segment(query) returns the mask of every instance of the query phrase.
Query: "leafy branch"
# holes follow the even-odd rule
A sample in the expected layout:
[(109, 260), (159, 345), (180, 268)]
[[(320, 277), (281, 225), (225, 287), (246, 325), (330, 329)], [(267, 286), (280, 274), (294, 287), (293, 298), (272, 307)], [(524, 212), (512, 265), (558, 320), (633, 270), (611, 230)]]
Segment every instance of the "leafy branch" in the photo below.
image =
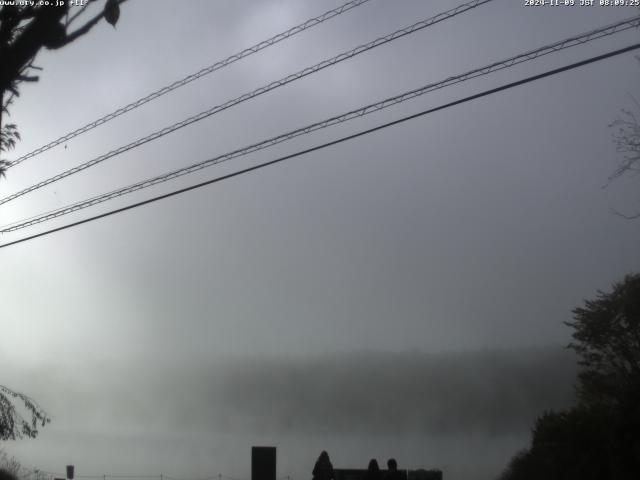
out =
[[(13, 390), (0, 384), (0, 440), (13, 440), (24, 437), (31, 438), (35, 438), (38, 433), (38, 426), (43, 427), (51, 421), (50, 417), (38, 403), (27, 395)], [(16, 401), (22, 404), (27, 413), (26, 419), (15, 406)]]

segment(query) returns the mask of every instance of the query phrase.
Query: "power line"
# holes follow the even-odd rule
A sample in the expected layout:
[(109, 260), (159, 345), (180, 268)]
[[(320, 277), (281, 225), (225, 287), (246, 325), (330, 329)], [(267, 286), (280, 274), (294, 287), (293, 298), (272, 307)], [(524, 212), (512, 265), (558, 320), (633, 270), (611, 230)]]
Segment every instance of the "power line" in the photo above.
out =
[(234, 63), (317, 25), (368, 2), (370, 0), (352, 0), (340, 6), (324, 13), (254, 45), (200, 70), (135, 101), (112, 112), (96, 120), (58, 138), (43, 146), (9, 163), (7, 169), (17, 165), (77, 136), (87, 132), (120, 116), (168, 93), (187, 84)]
[(491, 89), (411, 115), (350, 135), (288, 155), (203, 182), (165, 194), (91, 217), (11, 242), (0, 245), (3, 248), (47, 235), (132, 209), (183, 193), (266, 167), (293, 158), (341, 143), (432, 113), (512, 88), (593, 63), (632, 51), (640, 48), (640, 42), (630, 46), (610, 52), (532, 76)]
[(56, 218), (160, 183), (242, 156), (261, 150), (309, 133), (373, 113), (436, 90), (513, 66), (555, 52), (636, 27), (640, 24), (640, 15), (631, 18), (550, 44), (467, 72), (459, 75), (453, 76), (439, 82), (428, 84), (420, 88), (403, 93), (346, 113), (329, 118), (321, 121), (215, 157), (192, 165), (175, 170), (102, 194), (1, 227), (0, 233), (8, 233)]
[(235, 151), (180, 169), (169, 172), (153, 178), (76, 203), (3, 226), (0, 233), (6, 233), (30, 226), (84, 208), (178, 177), (218, 163), (263, 149), (307, 133), (371, 113), (431, 91), (522, 63), (548, 54), (638, 26), (640, 22), (640, 16), (638, 16), (579, 35), (479, 68), (423, 87), (341, 115), (301, 128)]
[(154, 140), (246, 101), (346, 60), (377, 47), (411, 34), (489, 2), (493, 0), (474, 0), (427, 19), (426, 19), (360, 46), (290, 75), (231, 100), (164, 128), (130, 143), (56, 175), (6, 197), (0, 200), (0, 205), (91, 167), (115, 156)]

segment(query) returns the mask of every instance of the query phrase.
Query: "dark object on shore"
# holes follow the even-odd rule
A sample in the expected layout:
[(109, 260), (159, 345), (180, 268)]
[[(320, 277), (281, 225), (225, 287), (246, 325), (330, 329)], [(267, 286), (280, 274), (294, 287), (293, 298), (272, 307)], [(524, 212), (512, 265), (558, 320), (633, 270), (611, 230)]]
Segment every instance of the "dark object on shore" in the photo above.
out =
[[(437, 469), (433, 469), (425, 470), (426, 469), (410, 470), (401, 469), (396, 471), (396, 473), (398, 480), (443, 480), (443, 472)], [(368, 471), (363, 469), (352, 469), (336, 468), (334, 471), (334, 480), (363, 480)], [(383, 479), (388, 480), (388, 476), (391, 470), (380, 470)]]
[(408, 480), (443, 480), (443, 474), (441, 470), (428, 470), (421, 469), (408, 472)]
[(262, 446), (252, 446), (251, 463), (251, 480), (276, 480), (276, 447)]
[(9, 471), (4, 469), (0, 469), (0, 480), (17, 480), (17, 477)]
[(397, 470), (397, 462), (394, 458), (390, 458), (387, 462), (388, 469), (386, 475), (384, 476), (384, 480), (406, 480), (406, 474), (403, 473)]
[(313, 480), (334, 480), (334, 475), (333, 466), (326, 451), (322, 451), (319, 457), (314, 466), (312, 474), (313, 476)]
[(376, 459), (375, 458), (370, 460), (367, 470), (363, 477), (363, 480), (382, 480), (382, 473), (380, 469)]

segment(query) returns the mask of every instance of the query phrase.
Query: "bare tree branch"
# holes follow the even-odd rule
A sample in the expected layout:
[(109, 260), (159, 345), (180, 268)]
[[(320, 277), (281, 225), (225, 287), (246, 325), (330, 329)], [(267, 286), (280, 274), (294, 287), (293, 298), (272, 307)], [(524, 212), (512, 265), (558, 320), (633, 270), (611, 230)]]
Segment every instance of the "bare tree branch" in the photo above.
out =
[(19, 81), (30, 82), (35, 82), (39, 81), (39, 76), (21, 75), (17, 77), (18, 82)]
[(617, 210), (613, 208), (610, 208), (610, 212), (615, 215), (623, 218), (629, 220), (637, 219), (640, 218), (640, 213), (635, 214), (631, 215), (624, 214)]

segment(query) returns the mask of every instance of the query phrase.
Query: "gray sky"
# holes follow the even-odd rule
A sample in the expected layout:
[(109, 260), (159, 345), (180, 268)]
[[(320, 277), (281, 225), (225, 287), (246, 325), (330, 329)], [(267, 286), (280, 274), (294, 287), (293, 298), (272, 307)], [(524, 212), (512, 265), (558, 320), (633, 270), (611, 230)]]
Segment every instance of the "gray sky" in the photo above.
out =
[[(257, 442), (279, 445), (279, 475), (307, 476), (320, 449), (327, 448), (337, 466), (364, 466), (372, 455), (383, 461), (393, 445), (402, 467), (443, 465), (460, 478), (490, 478), (525, 441), (535, 411), (568, 404), (572, 359), (562, 356), (563, 373), (531, 389), (531, 378), (548, 370), (571, 333), (562, 323), (581, 302), (640, 266), (640, 224), (613, 216), (609, 210), (640, 211), (637, 179), (621, 179), (602, 189), (617, 162), (608, 124), (639, 94), (640, 63), (628, 54), (456, 107), (269, 168), (83, 226), (0, 250), (2, 302), (0, 348), (1, 382), (34, 395), (55, 417), (37, 440), (2, 445), (28, 465), (58, 472), (66, 462), (75, 462), (84, 473), (165, 473), (181, 476), (219, 474), (248, 477), (249, 447)], [(0, 207), (2, 225), (178, 167), (193, 163), (292, 129), (636, 14), (638, 9), (605, 7), (525, 7), (521, 1), (498, 0), (250, 101)], [(36, 64), (44, 68), (39, 83), (24, 85), (11, 114), (24, 139), (8, 157), (15, 158), (158, 88), (340, 4), (332, 1), (137, 1), (125, 3), (116, 31), (104, 24), (62, 51), (42, 53)], [(199, 81), (10, 170), (0, 185), (2, 197), (154, 131), (355, 46), (455, 6), (457, 1), (374, 1)], [(523, 77), (637, 42), (636, 29), (425, 96), (410, 102), (55, 221), (49, 228), (265, 161)], [(446, 396), (433, 382), (387, 405), (405, 412), (402, 428), (380, 422), (383, 399), (356, 421), (347, 401), (336, 401), (329, 393), (360, 384), (365, 398), (373, 391), (408, 388), (432, 370), (436, 378), (459, 378)], [(405, 405), (406, 398), (431, 399), (440, 406), (459, 396), (477, 400), (480, 413), (467, 419), (469, 404), (455, 404), (447, 411)], [(473, 379), (482, 379), (480, 390), (493, 392), (500, 411), (514, 404), (513, 421), (498, 422), (483, 406), (495, 404), (474, 390)], [(295, 393), (313, 389), (308, 382), (319, 370), (325, 386), (311, 404)], [(496, 371), (526, 380), (509, 391)], [(270, 399), (272, 409), (241, 401), (252, 397)], [(397, 375), (377, 375), (376, 361)], [(490, 362), (479, 352), (486, 351), (504, 351)], [(19, 238), (24, 232), (3, 236), (3, 242)], [(362, 351), (378, 360), (362, 363)], [(407, 365), (409, 352), (421, 359)], [(478, 454), (456, 462), (468, 450)]]

